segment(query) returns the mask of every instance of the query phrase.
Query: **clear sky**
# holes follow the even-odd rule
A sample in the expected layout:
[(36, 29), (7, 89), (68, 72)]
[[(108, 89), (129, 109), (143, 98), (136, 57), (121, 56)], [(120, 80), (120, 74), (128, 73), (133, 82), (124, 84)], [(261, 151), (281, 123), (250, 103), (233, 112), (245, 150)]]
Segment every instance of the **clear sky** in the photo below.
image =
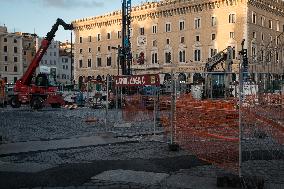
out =
[[(40, 36), (44, 37), (49, 30), (50, 32), (51, 26), (55, 23), (57, 18), (62, 18), (66, 23), (70, 23), (72, 21), (76, 19), (100, 15), (116, 10), (121, 10), (121, 0), (0, 0), (0, 26), (5, 24), (9, 32), (19, 31), (21, 32), (34, 33), (34, 32)], [(68, 40), (70, 41), (70, 31), (65, 31), (61, 26), (56, 34), (55, 40), (63, 41)], [(142, 2), (137, 0), (132, 0), (132, 4), (135, 5)]]

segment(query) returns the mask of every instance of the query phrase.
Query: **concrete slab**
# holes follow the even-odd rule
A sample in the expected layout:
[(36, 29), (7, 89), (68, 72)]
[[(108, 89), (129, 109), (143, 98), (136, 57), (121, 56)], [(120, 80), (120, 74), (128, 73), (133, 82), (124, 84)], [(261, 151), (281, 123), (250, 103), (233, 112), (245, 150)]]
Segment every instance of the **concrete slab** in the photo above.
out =
[(163, 173), (146, 172), (142, 171), (124, 170), (118, 169), (120, 170), (112, 170), (106, 171), (102, 173), (91, 178), (93, 180), (101, 180), (115, 182), (125, 182), (130, 183), (128, 182), (146, 185), (151, 185), (160, 183), (163, 180), (170, 175)]
[(114, 123), (114, 127), (128, 128), (132, 127), (132, 123)]
[(39, 151), (43, 151), (60, 149), (64, 149), (82, 147), (88, 146), (105, 145), (107, 144), (122, 143), (126, 141), (121, 139), (111, 137), (109, 136), (88, 136), (90, 137), (85, 137), (66, 139), (57, 140), (43, 141), (30, 141), (26, 142), (12, 143), (4, 144), (0, 145), (0, 156), (5, 156), (5, 155), (21, 153)]
[(4, 162), (0, 161), (0, 172), (17, 172), (34, 173), (39, 172), (44, 170), (49, 169), (55, 166), (55, 165), (48, 164), (30, 163), (14, 163)]
[[(175, 188), (194, 189), (219, 189), (216, 185), (216, 178), (208, 177), (204, 177), (194, 176), (182, 174), (178, 174), (176, 175), (172, 175), (167, 178), (164, 184), (169, 188)], [(221, 189), (232, 189), (230, 188), (224, 187)]]

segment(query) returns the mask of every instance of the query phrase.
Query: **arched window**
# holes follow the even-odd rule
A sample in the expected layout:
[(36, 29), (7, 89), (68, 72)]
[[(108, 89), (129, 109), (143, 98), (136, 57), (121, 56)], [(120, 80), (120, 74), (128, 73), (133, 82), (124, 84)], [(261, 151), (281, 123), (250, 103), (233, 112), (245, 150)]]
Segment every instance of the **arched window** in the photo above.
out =
[(17, 66), (14, 66), (14, 72), (15, 72), (19, 71), (17, 70)]

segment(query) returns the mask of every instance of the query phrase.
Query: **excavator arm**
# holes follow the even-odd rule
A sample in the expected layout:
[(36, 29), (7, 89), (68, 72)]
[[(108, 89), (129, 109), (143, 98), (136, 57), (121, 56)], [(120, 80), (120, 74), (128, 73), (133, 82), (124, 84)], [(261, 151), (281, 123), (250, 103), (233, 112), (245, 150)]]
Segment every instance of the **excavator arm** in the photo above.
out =
[(16, 90), (17, 92), (17, 88), (22, 86), (23, 85), (29, 85), (31, 82), (33, 75), (33, 74), (38, 66), (42, 58), (49, 46), (51, 42), (55, 36), (55, 34), (57, 31), (59, 26), (61, 25), (66, 30), (71, 30), (73, 29), (73, 25), (71, 24), (66, 24), (62, 19), (58, 18), (55, 24), (53, 25), (51, 30), (47, 33), (46, 37), (42, 40), (40, 48), (38, 49), (36, 54), (29, 66), (27, 70), (24, 74), (21, 79), (16, 82)]
[(231, 80), (231, 76), (230, 74), (232, 71), (233, 52), (233, 48), (229, 46), (227, 48), (222, 51), (221, 51), (212, 57), (208, 59), (207, 63), (206, 63), (204, 71), (206, 72), (205, 85), (205, 97), (212, 97), (212, 74), (213, 74), (216, 67), (216, 66), (225, 61), (224, 75), (225, 95), (224, 93), (225, 97), (229, 96), (229, 84)]
[[(231, 48), (230, 46), (225, 49), (221, 51), (212, 57), (208, 59), (208, 60), (205, 66), (205, 72), (210, 72), (214, 71), (215, 67), (220, 63), (224, 61), (226, 61), (227, 64), (230, 64), (232, 60), (232, 46)], [(226, 67), (226, 71), (230, 71), (230, 65), (229, 65), (227, 66)]]

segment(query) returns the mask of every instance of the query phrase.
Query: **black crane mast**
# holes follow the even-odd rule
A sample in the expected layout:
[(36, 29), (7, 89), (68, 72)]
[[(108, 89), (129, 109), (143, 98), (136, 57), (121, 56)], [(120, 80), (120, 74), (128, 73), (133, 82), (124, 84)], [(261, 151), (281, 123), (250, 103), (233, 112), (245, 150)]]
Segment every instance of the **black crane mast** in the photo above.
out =
[(132, 56), (131, 49), (131, 44), (130, 40), (131, 36), (131, 0), (122, 0), (122, 47), (119, 49), (120, 61), (122, 73), (122, 75), (131, 75)]

